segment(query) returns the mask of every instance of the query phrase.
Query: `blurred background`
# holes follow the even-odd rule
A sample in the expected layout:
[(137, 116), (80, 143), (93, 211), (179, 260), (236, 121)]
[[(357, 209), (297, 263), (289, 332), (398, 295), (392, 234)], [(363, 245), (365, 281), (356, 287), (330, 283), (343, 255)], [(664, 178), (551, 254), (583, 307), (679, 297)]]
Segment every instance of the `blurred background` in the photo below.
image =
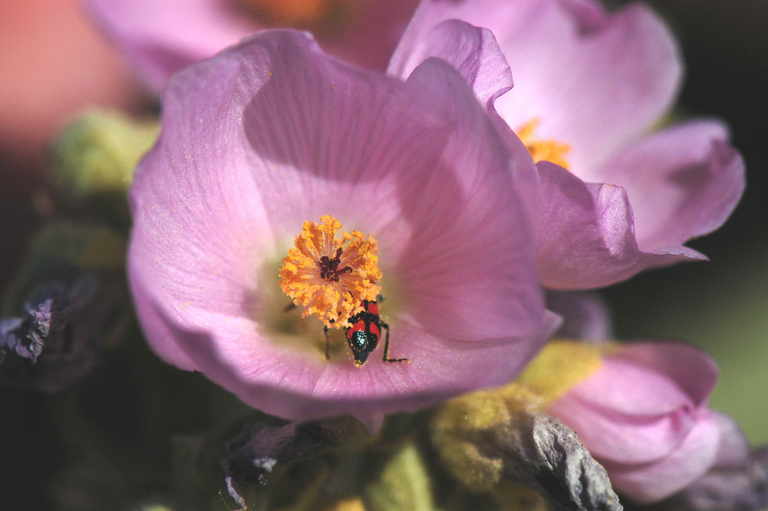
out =
[[(747, 192), (731, 220), (717, 232), (690, 245), (711, 257), (711, 262), (685, 265), (646, 273), (603, 292), (613, 312), (618, 339), (684, 339), (704, 348), (715, 357), (721, 368), (721, 379), (712, 401), (713, 407), (734, 416), (754, 443), (768, 443), (768, 287), (768, 205), (761, 195), (767, 186), (765, 127), (768, 84), (768, 1), (669, 0), (650, 2), (667, 19), (680, 40), (686, 62), (687, 75), (678, 106), (683, 116), (709, 116), (724, 119), (732, 128), (734, 145), (742, 151), (748, 166)], [(122, 467), (141, 467), (141, 460), (130, 451), (156, 450), (156, 471), (162, 471), (170, 458), (169, 433), (194, 433), (237, 403), (198, 376), (179, 372), (157, 361), (144, 346), (133, 346), (126, 357), (112, 361), (108, 371), (101, 370), (88, 380), (82, 404), (70, 396), (51, 397), (29, 391), (0, 389), (0, 495), (15, 495), (27, 509), (47, 509), (45, 496), (35, 490), (53, 485), (57, 492), (72, 493), (73, 503), (88, 496), (78, 495), (72, 480), (89, 481), (90, 491), (98, 492), (101, 484), (112, 489), (114, 480), (146, 486), (147, 495), (154, 491), (151, 474), (143, 474), (138, 481), (127, 481), (104, 456), (123, 459)], [(0, 285), (5, 285), (14, 272), (28, 240), (49, 208), (44, 193), (48, 142), (71, 116), (89, 106), (110, 106), (137, 113), (150, 104), (121, 60), (83, 15), (78, 0), (0, 2), (0, 225), (3, 235), (0, 257)], [(101, 467), (98, 475), (76, 467), (61, 475), (62, 461), (72, 459), (73, 453), (82, 453), (83, 466)], [(201, 411), (196, 397), (211, 394), (221, 408)], [(170, 414), (162, 407), (163, 399), (177, 399), (178, 410)], [(95, 444), (103, 447), (99, 456), (86, 448)], [(151, 381), (169, 382), (161, 388), (152, 387)], [(52, 412), (65, 419), (51, 424)]]

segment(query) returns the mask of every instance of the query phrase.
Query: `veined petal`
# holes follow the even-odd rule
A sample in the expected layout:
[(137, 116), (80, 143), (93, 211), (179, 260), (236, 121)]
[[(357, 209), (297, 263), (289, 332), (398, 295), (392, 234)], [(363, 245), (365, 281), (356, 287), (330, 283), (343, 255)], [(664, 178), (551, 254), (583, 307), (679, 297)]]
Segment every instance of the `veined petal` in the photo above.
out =
[(641, 134), (669, 107), (676, 93), (682, 73), (678, 50), (670, 33), (662, 21), (645, 6), (634, 4), (611, 14), (606, 13), (595, 0), (459, 0), (455, 1), (423, 0), (401, 43), (401, 48), (413, 50), (427, 37), (430, 29), (446, 19), (458, 19), (492, 30), (515, 76), (515, 89), (497, 100), (497, 110), (513, 130), (533, 119), (541, 119), (538, 135), (544, 139), (553, 139), (572, 146), (568, 157), (572, 170), (586, 180), (594, 180), (591, 174), (596, 164), (605, 160), (612, 152)]
[(597, 179), (625, 187), (632, 205), (635, 216), (638, 244), (645, 250), (656, 250), (679, 247), (689, 239), (707, 234), (720, 227), (731, 213), (742, 195), (745, 185), (744, 163), (737, 151), (728, 144), (727, 128), (718, 121), (701, 120), (682, 123), (644, 138), (617, 153), (597, 172)]
[(495, 99), (512, 88), (512, 74), (491, 30), (473, 26), (461, 20), (450, 20), (444, 21), (418, 35), (411, 33), (423, 28), (424, 8), (416, 15), (391, 59), (388, 70), (390, 74), (406, 79), (416, 67), (429, 57), (437, 57), (451, 64), (465, 79), (473, 89), (478, 99), (484, 104)]
[[(131, 284), (137, 300), (150, 301), (158, 308), (138, 307), (158, 313), (142, 324), (156, 352), (183, 368), (194, 368), (262, 410), (292, 418), (350, 413), (367, 418), (382, 412), (407, 409), (481, 386), (497, 385), (513, 377), (556, 326), (552, 315), (546, 314), (533, 266), (531, 234), (509, 165), (532, 165), (526, 151), (510, 153), (462, 78), (444, 62), (431, 58), (414, 71), (407, 83), (357, 69), (324, 55), (307, 35), (291, 31), (264, 31), (246, 42), (175, 76), (166, 93), (162, 134), (157, 145), (142, 162), (131, 193), (134, 224), (130, 253)], [(328, 214), (377, 238), (382, 273), (396, 276), (403, 309), (390, 319), (392, 356), (409, 357), (411, 364), (385, 364), (375, 359), (360, 370), (343, 361), (324, 361), (321, 354), (292, 349), (271, 338), (260, 319), (269, 297), (269, 261), (281, 258), (303, 221)], [(156, 327), (154, 317), (164, 318), (162, 328)]]
[(123, 52), (129, 61), (154, 92), (161, 93), (172, 74), (194, 62), (207, 57), (261, 28), (257, 23), (240, 14), (235, 5), (215, 0), (186, 0), (182, 2), (142, 0), (87, 0), (87, 7), (100, 26)]
[(565, 290), (586, 289), (604, 286), (626, 279), (646, 268), (702, 257), (692, 250), (648, 252), (641, 251), (635, 238), (633, 212), (626, 193), (620, 186), (585, 183), (569, 171), (548, 162), (541, 162), (536, 165), (537, 173), (532, 176), (521, 172), (516, 175), (522, 189), (528, 189), (529, 193), (524, 194), (536, 231), (537, 263), (542, 281), (547, 288)]

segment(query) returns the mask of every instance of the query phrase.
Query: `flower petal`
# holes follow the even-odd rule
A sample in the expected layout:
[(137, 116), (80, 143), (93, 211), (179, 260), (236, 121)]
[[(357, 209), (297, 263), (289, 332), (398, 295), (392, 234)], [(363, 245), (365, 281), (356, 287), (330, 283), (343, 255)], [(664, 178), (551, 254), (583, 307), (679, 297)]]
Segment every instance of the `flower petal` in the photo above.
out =
[(715, 460), (719, 439), (719, 430), (716, 422), (709, 412), (705, 412), (678, 448), (668, 456), (658, 461), (643, 465), (625, 466), (602, 462), (608, 471), (612, 483), (616, 489), (640, 503), (651, 503), (665, 498), (682, 489), (706, 473)]
[(401, 45), (413, 52), (430, 29), (446, 19), (459, 19), (475, 25), (488, 28), (494, 33), (515, 77), (515, 89), (498, 100), (497, 109), (513, 130), (536, 117), (542, 121), (537, 135), (545, 139), (554, 139), (573, 146), (568, 158), (574, 172), (588, 180), (593, 180), (589, 173), (594, 165), (606, 159), (612, 152), (642, 133), (672, 104), (681, 76), (680, 58), (672, 36), (661, 20), (644, 5), (634, 4), (611, 14), (605, 13), (596, 1), (552, 0), (462, 0), (454, 1), (426, 0), (420, 5)]
[(238, 10), (224, 2), (208, 0), (186, 0), (182, 3), (145, 0), (87, 0), (88, 10), (107, 34), (125, 54), (133, 66), (154, 92), (161, 92), (172, 74), (196, 61), (209, 56), (255, 31), (259, 26), (250, 19), (239, 14)]
[(745, 467), (750, 462), (750, 448), (746, 436), (734, 419), (722, 413), (717, 412), (713, 412), (714, 419), (716, 420), (720, 433), (720, 442), (719, 442), (715, 467), (719, 469), (736, 469)]
[(596, 456), (621, 463), (641, 463), (656, 460), (667, 455), (680, 444), (693, 426), (700, 409), (705, 403), (716, 381), (717, 369), (712, 359), (699, 350), (683, 344), (666, 342), (662, 343), (637, 343), (621, 346), (617, 351), (605, 356), (603, 364), (599, 370), (572, 389), (551, 408), (552, 413), (561, 418), (578, 433)]
[[(556, 326), (552, 315), (546, 314), (533, 265), (531, 234), (508, 165), (531, 165), (527, 153), (510, 154), (462, 78), (444, 62), (429, 58), (405, 83), (348, 66), (323, 54), (307, 35), (291, 31), (264, 31), (241, 45), (179, 73), (170, 83), (164, 103), (164, 124), (159, 143), (142, 162), (131, 193), (134, 227), (130, 250), (130, 275), (136, 299), (155, 304), (164, 326), (158, 329), (147, 306), (138, 308), (148, 337), (157, 353), (183, 368), (194, 367), (250, 404), (268, 412), (294, 419), (351, 412), (364, 420), (383, 412), (413, 408), (480, 386), (501, 384), (513, 377)], [(409, 357), (411, 364), (384, 364), (375, 356), (362, 370), (345, 361), (324, 362), (321, 353), (287, 347), (274, 340), (259, 321), (269, 297), (269, 262), (281, 256), (303, 221), (329, 214), (378, 238), (385, 275), (396, 275), (404, 297), (404, 311), (390, 320), (392, 356)]]
[(537, 174), (517, 173), (521, 188), (527, 188), (530, 193), (524, 194), (536, 228), (537, 263), (542, 281), (547, 288), (565, 290), (586, 289), (604, 286), (626, 279), (646, 268), (702, 257), (690, 249), (655, 253), (641, 252), (635, 239), (633, 214), (625, 191), (620, 187), (607, 184), (589, 184), (562, 168), (548, 162), (541, 162), (536, 165)]
[(555, 338), (566, 339), (579, 339), (587, 341), (601, 343), (613, 338), (610, 314), (606, 303), (597, 293), (549, 291), (546, 296), (546, 301), (548, 309), (562, 317), (564, 322), (555, 334)]
[[(603, 460), (630, 464), (650, 462), (661, 459), (675, 450), (684, 440), (696, 423), (691, 411), (682, 411), (646, 417), (620, 415), (611, 410), (599, 407), (593, 403), (581, 399), (580, 395), (569, 393), (554, 404), (548, 412), (561, 420), (576, 432), (594, 456)], [(611, 384), (617, 385), (614, 379)]]
[[(410, 235), (408, 247), (400, 259), (405, 291), (414, 297), (413, 309), (429, 331), (453, 340), (526, 338), (536, 335), (547, 321), (543, 315), (543, 300), (535, 275), (529, 271), (533, 258), (530, 227), (510, 169), (531, 168), (530, 158), (524, 148), (508, 153), (488, 117), (482, 114), (469, 90), (449, 66), (436, 59), (429, 59), (412, 74), (407, 84), (412, 89), (417, 89), (426, 101), (434, 102), (428, 109), (434, 113), (446, 105), (451, 105), (450, 111), (443, 113), (451, 118), (454, 131), (443, 152), (441, 164), (453, 167), (457, 182), (452, 184), (450, 175), (436, 174), (436, 180), (423, 180), (419, 187), (406, 186), (402, 207), (406, 217), (419, 221), (421, 228)], [(491, 140), (494, 150), (483, 148)], [(460, 196), (451, 195), (457, 186)], [(471, 316), (460, 311), (473, 310)]]
[[(603, 367), (600, 372), (574, 389), (575, 394), (597, 406), (631, 416), (655, 416), (684, 407), (692, 408), (701, 406), (705, 403), (717, 380), (718, 370), (713, 360), (704, 352), (686, 344), (673, 342), (648, 342), (622, 345), (618, 350), (606, 356)], [(609, 381), (622, 383), (608, 385)]]
[(615, 155), (598, 172), (597, 179), (625, 187), (635, 214), (637, 240), (643, 250), (656, 250), (679, 246), (689, 239), (709, 233), (721, 226), (734, 209), (745, 188), (744, 163), (737, 151), (727, 143), (728, 135), (726, 127), (721, 122), (701, 120), (677, 125), (645, 138)]
[[(211, 0), (186, 0), (179, 2), (140, 0), (87, 0), (88, 11), (136, 69), (139, 75), (155, 93), (162, 93), (172, 74), (197, 61), (208, 57), (251, 34), (266, 27), (257, 14), (249, 14), (248, 10), (235, 1)], [(363, 66), (378, 69), (384, 68), (414, 7), (414, 0), (391, 0), (386, 2), (366, 2), (350, 8), (350, 12), (342, 14), (332, 20), (320, 20), (317, 25), (324, 47), (332, 53)]]
[(390, 61), (388, 72), (403, 79), (407, 78), (416, 67), (429, 57), (437, 57), (449, 62), (466, 80), (473, 89), (478, 99), (484, 104), (498, 97), (512, 88), (512, 76), (506, 61), (491, 31), (457, 20), (444, 21), (422, 34), (413, 33), (422, 27), (423, 10), (416, 15)]

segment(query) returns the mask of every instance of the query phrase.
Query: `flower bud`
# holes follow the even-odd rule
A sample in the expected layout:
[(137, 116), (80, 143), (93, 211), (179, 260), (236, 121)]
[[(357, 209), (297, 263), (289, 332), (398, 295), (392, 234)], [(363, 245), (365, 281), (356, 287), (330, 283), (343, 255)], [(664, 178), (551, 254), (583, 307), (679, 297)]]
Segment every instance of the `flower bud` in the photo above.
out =
[(117, 112), (102, 110), (94, 110), (83, 114), (64, 129), (53, 147), (54, 167), (53, 183), (63, 197), (71, 201), (93, 201), (114, 211), (118, 209), (123, 215), (127, 215), (125, 194), (133, 179), (133, 172), (141, 157), (152, 145), (156, 139), (159, 129), (157, 121), (137, 121)]
[(692, 347), (677, 343), (639, 343), (617, 346), (603, 354), (601, 367), (577, 383), (548, 407), (548, 412), (557, 417), (575, 431), (595, 458), (605, 467), (615, 488), (640, 503), (651, 503), (672, 495), (703, 475), (715, 462), (720, 433), (714, 414), (707, 408), (707, 400), (716, 380), (718, 370), (710, 358)]
[(378, 477), (366, 489), (365, 507), (366, 511), (396, 511), (407, 509), (414, 511), (432, 511), (434, 507), (430, 484), (430, 477), (421, 454), (414, 442), (410, 441), (402, 445), (387, 461)]

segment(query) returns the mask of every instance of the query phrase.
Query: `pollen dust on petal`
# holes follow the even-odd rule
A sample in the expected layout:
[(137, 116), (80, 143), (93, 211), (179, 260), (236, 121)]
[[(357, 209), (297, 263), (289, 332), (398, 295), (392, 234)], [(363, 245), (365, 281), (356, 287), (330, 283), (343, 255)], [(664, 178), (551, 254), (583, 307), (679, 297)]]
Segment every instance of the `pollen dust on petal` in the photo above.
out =
[(383, 277), (378, 265), (377, 240), (358, 231), (341, 232), (342, 224), (331, 215), (321, 216), (320, 223), (306, 221), (295, 241), (294, 247), (290, 248), (279, 271), (280, 285), (283, 292), (291, 299), (292, 303), (302, 308), (302, 317), (316, 316), (329, 328), (345, 328), (348, 319), (362, 310), (362, 300), (375, 301), (382, 288), (377, 284)]
[(569, 164), (566, 158), (571, 149), (570, 145), (554, 140), (544, 140), (536, 138), (535, 133), (540, 123), (540, 118), (533, 118), (517, 128), (515, 132), (529, 151), (534, 162), (547, 161), (554, 163), (566, 169), (569, 169)]

